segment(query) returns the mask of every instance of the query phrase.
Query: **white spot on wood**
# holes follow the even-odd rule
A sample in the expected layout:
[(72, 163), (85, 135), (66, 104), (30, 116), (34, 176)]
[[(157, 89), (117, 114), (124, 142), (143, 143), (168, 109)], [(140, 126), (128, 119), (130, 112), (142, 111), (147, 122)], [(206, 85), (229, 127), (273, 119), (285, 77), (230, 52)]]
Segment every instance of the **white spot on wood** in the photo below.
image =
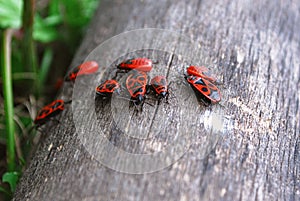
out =
[(226, 193), (227, 192), (225, 188), (222, 188), (220, 193), (221, 197), (225, 197), (224, 196)]
[(63, 146), (64, 145), (59, 145), (61, 146), (57, 147), (57, 150), (60, 151), (62, 150)]
[(180, 200), (181, 201), (187, 201), (188, 200), (186, 195), (181, 195)]
[(166, 192), (162, 189), (160, 189), (159, 193), (160, 195), (164, 195), (165, 193)]
[(225, 58), (225, 54), (223, 53), (222, 52), (221, 58), (224, 59)]
[(213, 112), (207, 111), (206, 111), (204, 115), (204, 126), (206, 130), (211, 130), (211, 128), (213, 132), (222, 132), (224, 128), (223, 127), (223, 117), (219, 114)]
[(190, 183), (190, 178), (188, 174), (185, 174), (183, 178), (183, 179), (186, 183)]
[(48, 151), (52, 151), (51, 150), (53, 146), (53, 143), (51, 143), (48, 148)]
[(238, 47), (237, 49), (236, 47), (237, 51), (237, 61), (239, 64), (244, 62), (245, 57), (245, 53), (244, 49)]
[(184, 57), (180, 54), (178, 55), (177, 55), (179, 60), (182, 60), (183, 58)]

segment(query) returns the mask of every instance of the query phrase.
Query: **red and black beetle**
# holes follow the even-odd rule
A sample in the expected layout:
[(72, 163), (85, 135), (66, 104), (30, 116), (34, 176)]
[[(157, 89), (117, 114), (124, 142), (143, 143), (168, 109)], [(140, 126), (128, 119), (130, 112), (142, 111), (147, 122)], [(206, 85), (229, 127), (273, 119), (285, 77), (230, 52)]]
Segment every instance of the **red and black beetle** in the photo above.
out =
[(129, 93), (131, 97), (131, 101), (136, 105), (138, 105), (145, 102), (145, 95), (147, 92), (148, 76), (145, 72), (141, 71), (139, 71), (133, 70), (128, 76), (126, 80), (126, 86)]
[(160, 101), (163, 98), (168, 98), (169, 93), (168, 88), (168, 83), (166, 77), (164, 76), (159, 75), (152, 78), (150, 82), (150, 88), (154, 91)]
[(201, 77), (192, 75), (188, 75), (190, 76), (185, 76), (185, 78), (187, 81), (191, 86), (195, 92), (198, 99), (202, 101), (207, 104), (214, 103), (221, 101), (221, 94), (218, 88), (213, 84), (209, 81)]
[(96, 95), (99, 97), (111, 97), (114, 92), (118, 92), (116, 93), (120, 94), (120, 85), (116, 80), (110, 79), (112, 80), (107, 80), (98, 86), (96, 88)]
[(34, 123), (36, 126), (40, 126), (47, 122), (49, 119), (57, 115), (64, 110), (64, 107), (66, 103), (70, 103), (71, 101), (66, 102), (60, 99), (58, 99), (45, 106), (38, 112), (36, 117), (34, 121)]

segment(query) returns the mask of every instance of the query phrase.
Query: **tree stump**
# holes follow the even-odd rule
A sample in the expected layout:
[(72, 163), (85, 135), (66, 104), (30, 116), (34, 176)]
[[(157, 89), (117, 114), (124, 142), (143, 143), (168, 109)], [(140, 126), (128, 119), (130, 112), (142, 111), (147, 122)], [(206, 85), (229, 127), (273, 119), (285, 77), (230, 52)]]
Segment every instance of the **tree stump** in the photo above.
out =
[[(47, 133), (22, 178), (14, 195), (14, 200), (213, 200), (300, 200), (299, 150), (300, 50), (300, 4), (296, 1), (263, 0), (221, 1), (214, 0), (164, 1), (149, 1), (101, 0), (100, 5), (88, 30), (86, 36), (73, 61), (73, 67), (86, 59), (102, 60), (100, 73), (76, 80), (75, 86), (66, 82), (60, 97), (74, 100), (59, 117), (60, 125), (49, 123), (44, 127)], [(160, 74), (165, 75), (171, 83), (168, 103), (163, 99), (158, 106), (153, 94), (148, 95), (142, 112), (135, 112), (135, 107), (128, 108), (128, 100), (113, 96), (111, 101), (94, 101), (94, 87), (108, 77), (112, 77), (115, 72), (115, 64), (129, 57), (147, 57), (158, 61), (149, 77)], [(184, 79), (184, 70), (186, 65), (205, 65), (215, 74), (221, 83), (218, 87), (222, 94), (222, 100), (219, 104), (206, 107), (196, 99), (193, 92)], [(130, 30), (135, 30), (119, 36), (121, 40), (110, 40), (113, 36)], [(118, 77), (123, 84), (126, 80), (126, 73)], [(106, 40), (99, 50), (90, 52)], [(140, 48), (136, 46), (139, 41), (144, 41)], [(152, 29), (136, 30), (142, 28), (158, 28)]]

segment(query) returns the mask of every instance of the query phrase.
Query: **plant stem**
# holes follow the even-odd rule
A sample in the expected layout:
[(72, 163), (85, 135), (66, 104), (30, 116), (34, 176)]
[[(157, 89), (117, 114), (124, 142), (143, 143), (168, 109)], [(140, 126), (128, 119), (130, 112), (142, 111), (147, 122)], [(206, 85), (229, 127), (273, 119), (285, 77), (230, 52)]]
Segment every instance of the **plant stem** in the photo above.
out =
[(34, 20), (35, 4), (35, 0), (23, 0), (24, 4), (23, 13), (23, 26), (24, 36), (23, 45), (23, 49), (22, 54), (23, 52), (23, 58), (22, 58), (24, 69), (28, 72), (33, 72), (36, 74), (36, 78), (33, 83), (36, 95), (39, 96), (40, 94), (40, 84), (39, 79), (37, 75), (37, 65), (36, 52), (33, 39), (33, 24)]
[(5, 115), (6, 128), (7, 138), (7, 155), (8, 171), (14, 171), (15, 169), (15, 148), (14, 127), (14, 123), (13, 116), (14, 118), (13, 97), (12, 85), (11, 68), (11, 43), (12, 31), (13, 30), (9, 29), (4, 30), (2, 37), (1, 48), (2, 55), (1, 53), (2, 60), (1, 58), (1, 64), (3, 80), (4, 105)]

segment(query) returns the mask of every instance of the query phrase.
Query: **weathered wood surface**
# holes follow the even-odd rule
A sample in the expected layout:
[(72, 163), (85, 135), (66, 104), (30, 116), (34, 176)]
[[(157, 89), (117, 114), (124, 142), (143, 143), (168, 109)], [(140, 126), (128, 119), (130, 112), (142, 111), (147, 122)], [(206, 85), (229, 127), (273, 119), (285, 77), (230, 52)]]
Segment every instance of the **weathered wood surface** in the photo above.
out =
[[(223, 84), (219, 86), (223, 94), (222, 106), (216, 105), (206, 108), (197, 103), (187, 86), (177, 81), (172, 88), (169, 104), (163, 103), (159, 106), (144, 105), (143, 115), (128, 115), (132, 122), (140, 122), (149, 132), (146, 140), (139, 140), (125, 135), (113, 125), (114, 118), (110, 104), (91, 107), (85, 103), (81, 103), (85, 111), (77, 113), (73, 103), (58, 119), (64, 124), (46, 128), (48, 136), (41, 145), (23, 176), (15, 194), (14, 200), (300, 200), (299, 158), (299, 139), (300, 121), (299, 117), (300, 83), (300, 6), (299, 1), (286, 1), (272, 0), (268, 1), (250, 0), (237, 1), (225, 0), (156, 1), (102, 0), (98, 10), (84, 40), (73, 61), (74, 65), (84, 60), (95, 47), (110, 37), (128, 30), (151, 27), (167, 29), (180, 33), (192, 39), (194, 44), (204, 51), (202, 58), (194, 58), (199, 66), (203, 61), (218, 76)], [(97, 154), (90, 154), (79, 138), (81, 131), (73, 124), (72, 108), (76, 118), (83, 114), (82, 124), (90, 123), (91, 129), (100, 128), (114, 146), (131, 153), (151, 153), (163, 149), (174, 138), (174, 134), (188, 131), (192, 142), (189, 150), (174, 164), (160, 171), (146, 174), (128, 174), (118, 172), (106, 167), (97, 161)], [(190, 62), (171, 52), (157, 53), (143, 51), (130, 54), (136, 56), (153, 56), (159, 60), (159, 72), (167, 75), (169, 80), (181, 79), (182, 67)], [(219, 138), (209, 138), (210, 134), (203, 119), (214, 112), (223, 115), (224, 127)], [(72, 98), (70, 85), (66, 85), (62, 95), (66, 99)], [(130, 45), (124, 41), (124, 49), (116, 47), (116, 53), (123, 56)], [(186, 48), (181, 51), (191, 59), (198, 55)], [(81, 91), (83, 97), (89, 92), (75, 83), (76, 92)], [(98, 136), (89, 136), (89, 142), (98, 140)], [(113, 69), (109, 67), (104, 76), (111, 75)], [(171, 47), (180, 40), (164, 44)], [(96, 112), (97, 119), (91, 118), (90, 113)], [(100, 81), (89, 79), (94, 85)], [(49, 152), (49, 146), (58, 147)], [(149, 129), (148, 121), (154, 126)]]

